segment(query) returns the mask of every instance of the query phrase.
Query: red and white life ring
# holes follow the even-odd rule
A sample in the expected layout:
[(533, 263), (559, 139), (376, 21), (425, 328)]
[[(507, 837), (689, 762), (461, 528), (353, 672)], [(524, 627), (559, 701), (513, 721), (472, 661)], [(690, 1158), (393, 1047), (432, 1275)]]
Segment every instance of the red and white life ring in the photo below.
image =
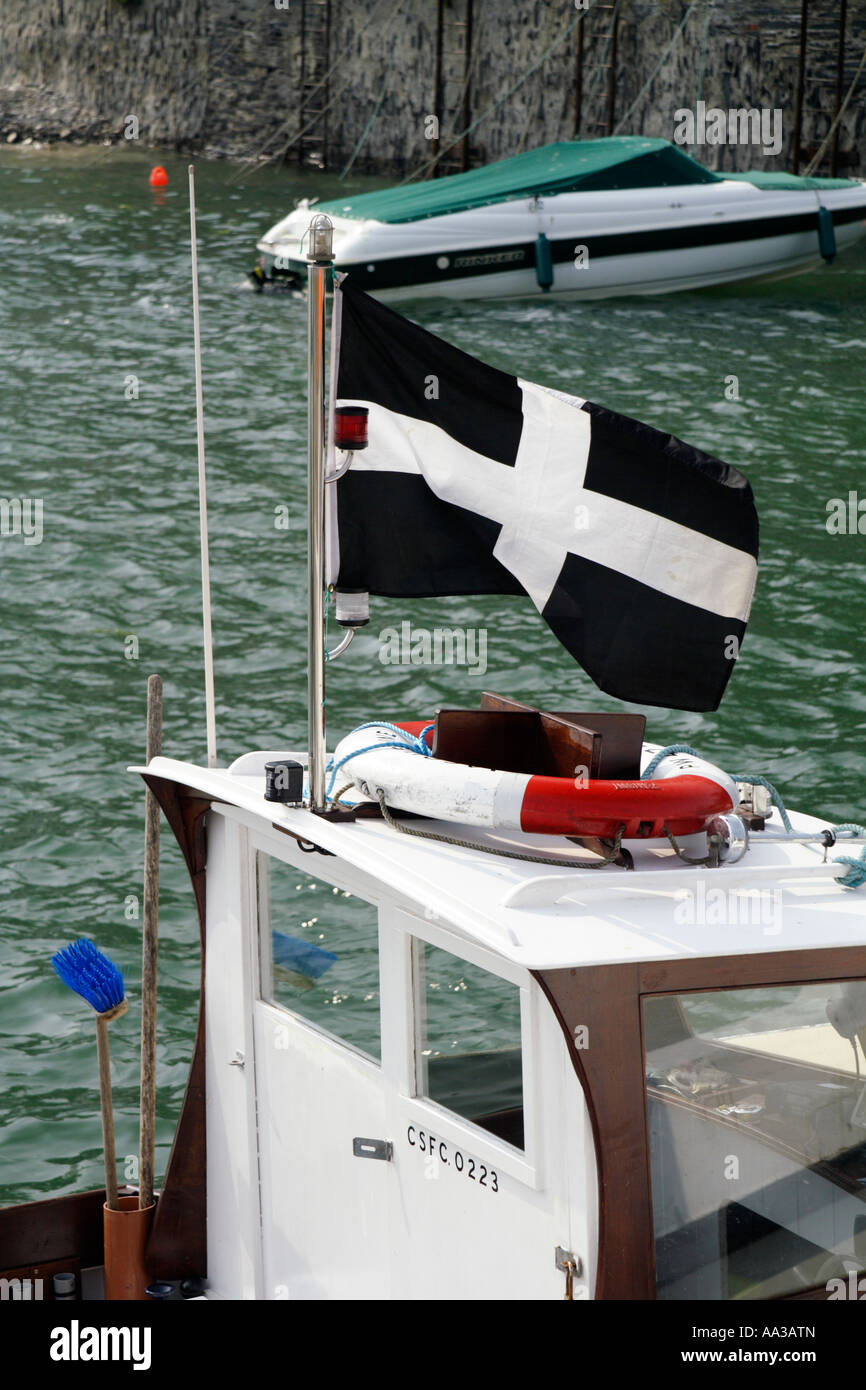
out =
[[(333, 766), (340, 765), (339, 784), (351, 783), (364, 795), (375, 799), (381, 789), (389, 807), (436, 819), (506, 831), (589, 837), (612, 837), (624, 826), (623, 838), (660, 838), (668, 831), (677, 836), (699, 833), (718, 815), (732, 812), (738, 801), (735, 783), (724, 771), (709, 762), (682, 753), (666, 756), (648, 780), (581, 780), (493, 770), (413, 754), (393, 745), (401, 737), (395, 730), (405, 731), (408, 747), (425, 728), (424, 722), (402, 722), (398, 725), (369, 724), (345, 737), (335, 748)], [(640, 766), (644, 769), (661, 748), (645, 743)]]

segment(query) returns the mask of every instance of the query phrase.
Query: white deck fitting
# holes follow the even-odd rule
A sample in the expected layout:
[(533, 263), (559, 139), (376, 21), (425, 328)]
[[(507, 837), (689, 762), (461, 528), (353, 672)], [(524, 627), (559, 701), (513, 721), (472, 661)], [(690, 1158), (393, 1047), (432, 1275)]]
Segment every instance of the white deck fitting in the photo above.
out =
[[(239, 819), (252, 827), (276, 826), (315, 843), (398, 894), (407, 907), (527, 969), (540, 969), (866, 945), (866, 889), (846, 890), (835, 881), (846, 869), (831, 862), (834, 855), (860, 852), (841, 841), (824, 857), (822, 846), (778, 841), (781, 826), (752, 834), (750, 852), (738, 864), (713, 870), (685, 865), (658, 842), (625, 841), (634, 857), (634, 872), (612, 866), (594, 870), (567, 870), (492, 856), (465, 848), (400, 834), (378, 819), (340, 823), (264, 800), (264, 764), (281, 756), (306, 761), (304, 754), (282, 751), (249, 753), (226, 769), (209, 769), (160, 756), (142, 771), (185, 785), (235, 808)], [(442, 822), (412, 820), (412, 827), (511, 849), (573, 857), (576, 863), (594, 858), (560, 837), (528, 835), (505, 837)], [(791, 812), (792, 825), (797, 832), (818, 832), (833, 822)]]

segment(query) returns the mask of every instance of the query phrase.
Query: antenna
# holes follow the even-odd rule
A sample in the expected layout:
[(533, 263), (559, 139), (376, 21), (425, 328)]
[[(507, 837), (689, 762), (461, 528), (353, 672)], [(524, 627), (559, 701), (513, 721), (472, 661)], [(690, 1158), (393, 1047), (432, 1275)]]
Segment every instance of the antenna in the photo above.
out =
[(215, 768), (217, 764), (214, 683), (207, 510), (202, 375), (198, 281), (194, 165), (189, 165), (189, 185), (195, 368), (197, 432), (202, 596), (208, 767)]

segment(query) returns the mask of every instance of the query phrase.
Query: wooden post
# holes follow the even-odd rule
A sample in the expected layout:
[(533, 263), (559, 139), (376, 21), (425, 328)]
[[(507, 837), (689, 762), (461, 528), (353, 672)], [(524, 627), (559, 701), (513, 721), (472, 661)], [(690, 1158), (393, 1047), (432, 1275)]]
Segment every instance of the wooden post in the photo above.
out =
[(433, 177), (439, 177), (439, 169), (438, 158), (440, 147), (440, 136), (443, 117), (443, 102), (444, 98), (443, 85), (443, 52), (444, 0), (437, 0), (435, 55), (434, 60), (434, 94), (433, 99), (434, 113), (438, 128), (437, 137), (431, 142), (434, 161), (432, 172)]
[(298, 125), (297, 148), (297, 165), (303, 166), (304, 151), (305, 107), (304, 95), (307, 72), (307, 56), (306, 52), (307, 42), (307, 8), (305, 0), (301, 0), (300, 9), (300, 67), (298, 87)]
[[(833, 123), (837, 121), (842, 100), (842, 90), (844, 79), (845, 40), (847, 13), (847, 0), (840, 0), (836, 74), (834, 92)], [(839, 136), (839, 125), (835, 125), (830, 158), (830, 177), (836, 177)]]
[[(462, 130), (469, 132), (471, 106), (470, 97), (473, 25), (473, 0), (466, 0), (466, 11), (464, 62), (464, 85), (462, 109)], [(461, 143), (461, 167), (464, 172), (470, 168), (469, 150), (469, 136), (467, 132)]]
[(611, 24), (611, 33), (609, 51), (609, 63), (607, 105), (607, 124), (606, 133), (608, 137), (612, 136), (615, 125), (616, 72), (617, 54), (617, 40), (619, 9), (619, 0), (615, 0)]
[(805, 79), (805, 66), (808, 20), (808, 0), (801, 0), (801, 10), (796, 98), (792, 158), (792, 172), (796, 175), (799, 171)]
[(330, 83), (326, 80), (330, 69), (331, 33), (331, 7), (330, 0), (326, 0), (325, 19), (325, 31), (323, 65), (325, 77), (325, 85), (318, 96), (323, 111), (322, 118), (321, 137), (322, 141), (321, 152), (322, 167), (328, 167), (328, 112)]
[(573, 134), (575, 140), (580, 138), (582, 114), (582, 98), (584, 55), (584, 37), (585, 11), (577, 25), (577, 39), (575, 65), (575, 108)]
[[(139, 1207), (143, 1210), (153, 1203), (155, 1134), (157, 971), (159, 883), (159, 805), (149, 787), (145, 799), (145, 851), (142, 938), (142, 987), (139, 1189)], [(147, 695), (146, 758), (147, 765), (161, 753), (162, 733), (162, 683), (159, 675), (151, 675), (148, 680)]]

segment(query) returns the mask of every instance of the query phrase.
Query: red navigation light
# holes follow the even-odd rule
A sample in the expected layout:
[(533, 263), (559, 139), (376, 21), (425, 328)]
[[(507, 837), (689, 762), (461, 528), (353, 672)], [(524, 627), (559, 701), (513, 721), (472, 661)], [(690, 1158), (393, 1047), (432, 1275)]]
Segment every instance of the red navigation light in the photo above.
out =
[(366, 448), (368, 444), (368, 408), (360, 406), (344, 406), (335, 408), (335, 447), (339, 450), (358, 450)]

